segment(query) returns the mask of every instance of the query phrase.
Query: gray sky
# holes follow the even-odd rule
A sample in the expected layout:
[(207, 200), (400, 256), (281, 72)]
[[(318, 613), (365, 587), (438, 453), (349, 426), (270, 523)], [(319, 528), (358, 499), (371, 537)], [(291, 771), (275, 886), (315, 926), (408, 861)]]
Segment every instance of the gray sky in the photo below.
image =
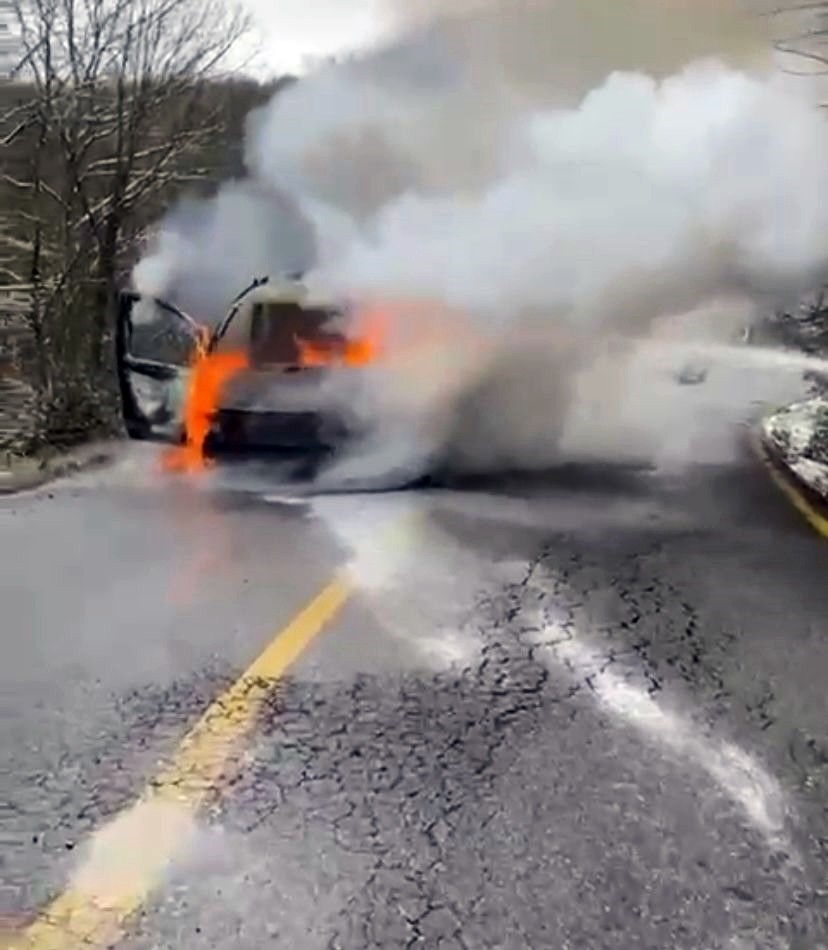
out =
[(387, 25), (387, 0), (244, 0), (255, 18), (258, 34), (256, 38), (260, 50), (256, 63), (256, 73), (275, 74), (301, 70), (306, 61), (368, 44), (375, 40)]

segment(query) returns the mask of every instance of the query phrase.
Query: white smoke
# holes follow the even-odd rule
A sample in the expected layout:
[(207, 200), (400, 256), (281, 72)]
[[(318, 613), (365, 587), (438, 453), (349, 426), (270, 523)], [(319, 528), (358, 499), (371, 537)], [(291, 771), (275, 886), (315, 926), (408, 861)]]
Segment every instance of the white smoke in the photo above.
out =
[(273, 191), (253, 179), (225, 183), (211, 201), (184, 200), (166, 217), (151, 251), (137, 264), (132, 281), (139, 293), (170, 300), (205, 324), (215, 324), (221, 319), (232, 299), (256, 277), (271, 273), (274, 264), (281, 270), (294, 271), (306, 267), (315, 254), (313, 229), (287, 192)]
[(641, 298), (658, 297), (650, 306), (681, 305), (730, 286), (771, 290), (811, 280), (825, 264), (828, 211), (828, 128), (813, 108), (788, 92), (781, 82), (732, 71), (715, 62), (703, 62), (661, 82), (639, 73), (613, 74), (576, 108), (517, 116), (501, 143), (498, 156), (502, 172), (476, 196), (405, 194), (383, 205), (320, 267), (338, 284), (390, 293), (433, 294), (453, 304), (505, 314), (527, 307), (561, 308), (578, 313), (577, 320), (605, 318), (608, 293), (616, 311), (631, 295), (639, 308)]
[[(439, 331), (416, 356), (395, 353), (394, 370), (373, 372), (359, 413), (377, 423), (379, 453), (350, 460), (352, 471), (363, 475), (388, 464), (389, 454), (419, 459), (450, 450), (464, 464), (545, 464), (555, 457), (576, 393), (603, 390), (605, 411), (628, 385), (644, 385), (624, 372), (632, 340), (648, 335), (657, 320), (729, 300), (728, 313), (790, 298), (822, 280), (828, 268), (828, 129), (807, 88), (775, 74), (760, 42), (729, 3), (644, 0), (513, 3), (460, 3), (447, 20), (429, 21), (388, 49), (308, 77), (250, 117), (246, 145), (251, 182), (223, 190), (215, 204), (167, 223), (156, 249), (135, 271), (138, 289), (188, 286), (223, 304), (258, 271), (276, 272), (313, 262), (309, 280), (329, 292), (354, 297), (433, 301)], [(285, 194), (297, 203), (314, 240), (310, 241), (293, 213), (273, 214)], [(397, 311), (395, 320), (421, 319), (423, 307)], [(470, 316), (461, 330), (452, 316), (458, 310)]]

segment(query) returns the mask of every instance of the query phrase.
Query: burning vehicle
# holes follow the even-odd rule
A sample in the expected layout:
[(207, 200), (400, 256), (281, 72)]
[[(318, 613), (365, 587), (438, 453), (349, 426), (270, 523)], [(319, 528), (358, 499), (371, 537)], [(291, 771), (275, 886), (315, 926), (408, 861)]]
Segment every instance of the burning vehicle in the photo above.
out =
[[(167, 457), (170, 468), (194, 469), (203, 465), (206, 458), (223, 453), (274, 452), (329, 455), (355, 434), (359, 424), (342, 410), (342, 391), (360, 386), (360, 369), (374, 360), (379, 343), (376, 326), (368, 326), (364, 316), (341, 302), (313, 297), (299, 277), (284, 279), (258, 278), (235, 299), (225, 318), (211, 330), (166, 301), (130, 293), (121, 295), (117, 324), (118, 369), (127, 430), (133, 438), (170, 441), (178, 445)], [(338, 399), (329, 398), (332, 379), (336, 382)]]
[[(592, 341), (562, 320), (553, 325), (541, 314), (526, 313), (512, 321), (507, 332), (485, 334), (471, 314), (432, 301), (416, 299), (343, 301), (314, 294), (301, 277), (257, 279), (235, 299), (223, 319), (209, 329), (170, 303), (135, 293), (122, 294), (117, 325), (117, 354), (126, 425), (131, 437), (172, 442), (161, 463), (168, 472), (197, 472), (216, 456), (252, 459), (266, 455), (292, 459), (289, 470), (319, 486), (411, 485), (452, 472), (556, 466), (579, 375), (593, 365)], [(704, 382), (708, 366), (690, 362), (673, 374), (678, 384), (694, 386)], [(534, 402), (539, 411), (525, 411)]]

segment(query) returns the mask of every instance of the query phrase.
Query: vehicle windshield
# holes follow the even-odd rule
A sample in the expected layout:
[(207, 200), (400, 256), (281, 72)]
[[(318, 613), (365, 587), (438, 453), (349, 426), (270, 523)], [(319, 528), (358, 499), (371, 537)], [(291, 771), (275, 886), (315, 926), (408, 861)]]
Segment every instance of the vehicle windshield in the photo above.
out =
[(306, 308), (294, 302), (262, 302), (254, 304), (251, 316), (250, 339), (250, 357), (253, 364), (284, 363), (293, 364), (303, 362), (303, 355), (308, 345), (317, 350), (321, 348), (336, 350), (342, 346), (343, 336), (336, 328), (336, 320), (342, 314), (333, 308)]

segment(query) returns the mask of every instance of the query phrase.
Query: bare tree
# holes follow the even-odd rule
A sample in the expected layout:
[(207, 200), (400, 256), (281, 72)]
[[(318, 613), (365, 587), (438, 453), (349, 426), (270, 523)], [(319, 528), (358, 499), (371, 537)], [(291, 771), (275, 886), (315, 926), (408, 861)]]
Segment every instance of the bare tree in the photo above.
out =
[(218, 77), (225, 75), (250, 24), (235, 0), (6, 0), (10, 5), (20, 54), (0, 104), (0, 197), (7, 211), (0, 227), (0, 283), (29, 295), (28, 317), (36, 344), (39, 384), (50, 393), (73, 376), (98, 385), (113, 376), (109, 319), (116, 290), (133, 242), (170, 188), (205, 177), (200, 156), (223, 131)]
[(783, 55), (784, 71), (796, 75), (816, 77), (828, 75), (828, 3), (823, 0), (781, 0), (761, 12), (773, 21), (772, 33), (776, 50)]

